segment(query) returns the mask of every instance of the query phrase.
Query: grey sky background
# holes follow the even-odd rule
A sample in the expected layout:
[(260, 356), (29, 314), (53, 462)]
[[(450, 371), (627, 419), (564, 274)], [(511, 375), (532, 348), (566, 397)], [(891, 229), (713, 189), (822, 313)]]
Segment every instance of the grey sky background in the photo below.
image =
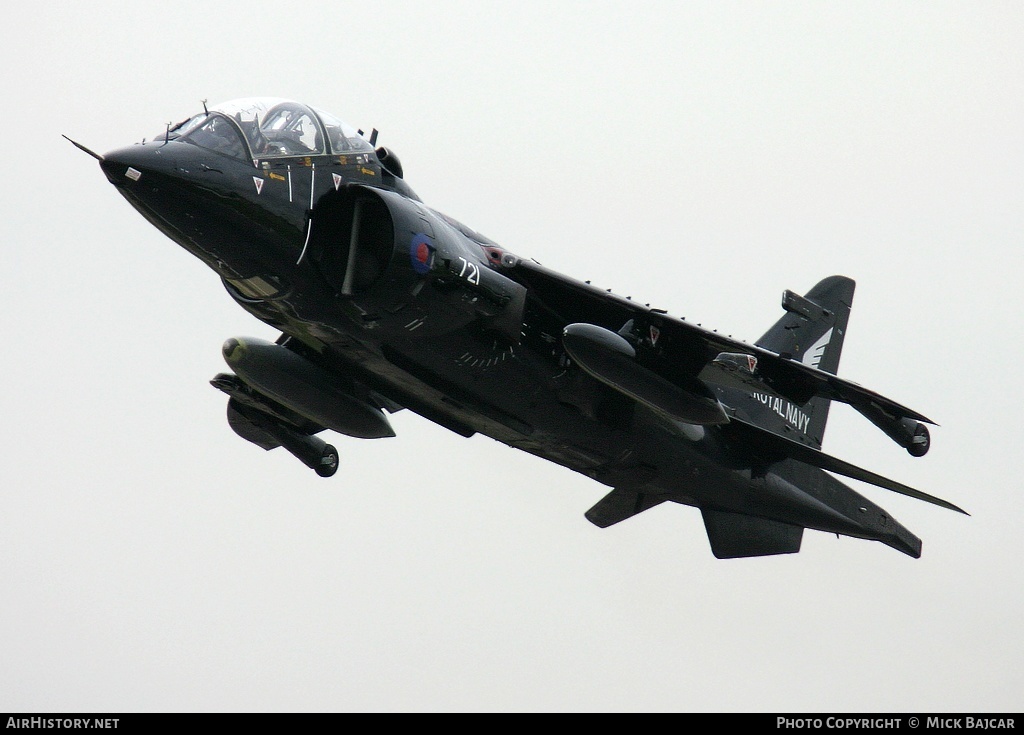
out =
[[(143, 3), (102, 1), (82, 4), (39, 2), (8, 10), (0, 58), (5, 72), (2, 280), (7, 319), (2, 369), (4, 478), (0, 515), (0, 707), (9, 711), (578, 711), (1019, 712), (1024, 687), (1020, 454), (1024, 212), (1024, 11), (1014, 2), (360, 3)], [(924, 540), (921, 560), (879, 544), (807, 531), (799, 555), (722, 562), (712, 557), (699, 511), (666, 505), (605, 531), (583, 519), (605, 487), (480, 436), (464, 440), (406, 411), (392, 417), (398, 438), (363, 442), (333, 435), (343, 468), (323, 481), (281, 450), (266, 453), (236, 437), (225, 423), (225, 398), (206, 382), (224, 368), (219, 346), (230, 335), (276, 336), (234, 305), (211, 272), (141, 219), (62, 133), (102, 152), (152, 136), (210, 103), (251, 95), (280, 95), (315, 105), (381, 137), (403, 160), (407, 180), (425, 201), (527, 258), (752, 342), (780, 315), (779, 295), (839, 272), (859, 282), (840, 373), (935, 418), (932, 452), (916, 461), (845, 405), (832, 409), (826, 451), (965, 507), (968, 517), (850, 481)]]

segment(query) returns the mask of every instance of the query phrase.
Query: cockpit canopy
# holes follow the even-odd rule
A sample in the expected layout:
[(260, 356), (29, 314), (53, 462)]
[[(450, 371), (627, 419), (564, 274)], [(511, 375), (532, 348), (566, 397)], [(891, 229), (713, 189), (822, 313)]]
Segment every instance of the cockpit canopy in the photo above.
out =
[(277, 98), (245, 98), (219, 104), (171, 128), (166, 137), (170, 140), (180, 140), (244, 160), (255, 160), (293, 156), (340, 155), (355, 153), (371, 153), (374, 149), (355, 129), (331, 115), (296, 102)]

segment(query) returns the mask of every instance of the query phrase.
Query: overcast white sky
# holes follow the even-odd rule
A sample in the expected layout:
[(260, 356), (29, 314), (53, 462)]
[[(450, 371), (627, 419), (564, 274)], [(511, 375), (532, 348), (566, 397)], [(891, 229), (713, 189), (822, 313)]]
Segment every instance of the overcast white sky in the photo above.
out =
[[(1, 388), (4, 479), (0, 505), (0, 707), (9, 711), (490, 711), (1015, 712), (1024, 690), (1020, 456), (1024, 214), (1024, 7), (1015, 2), (685, 3), (277, 2), (36, 2), (5, 10), (4, 70), (2, 295), (7, 306)], [(224, 397), (206, 382), (224, 368), (219, 346), (227, 336), (275, 334), (231, 303), (214, 274), (143, 221), (62, 133), (102, 152), (136, 141), (217, 101), (264, 93), (304, 100), (368, 130), (401, 156), (407, 180), (425, 200), (521, 255), (745, 339), (754, 340), (778, 317), (782, 289), (806, 290), (827, 274), (853, 276), (858, 288), (840, 373), (935, 418), (932, 453), (916, 461), (846, 406), (833, 409), (827, 451), (963, 506), (971, 518), (867, 486), (856, 486), (924, 540), (919, 561), (877, 543), (807, 532), (799, 555), (723, 562), (713, 558), (698, 510), (665, 505), (605, 531), (582, 517), (605, 487), (480, 436), (463, 440), (406, 411), (391, 417), (399, 437), (372, 443), (332, 436), (343, 465), (332, 481), (318, 478), (281, 450), (266, 453), (234, 436), (224, 418)]]

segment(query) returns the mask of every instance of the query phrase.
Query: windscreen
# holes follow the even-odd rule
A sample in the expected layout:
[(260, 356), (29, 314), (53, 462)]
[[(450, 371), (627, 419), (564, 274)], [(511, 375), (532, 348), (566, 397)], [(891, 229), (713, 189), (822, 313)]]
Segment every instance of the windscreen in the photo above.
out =
[(373, 153), (373, 148), (358, 131), (331, 114), (291, 101), (279, 98), (247, 98), (225, 102), (176, 125), (159, 137), (169, 140), (181, 140), (243, 160), (254, 160), (281, 157), (301, 157), (330, 154)]
[(278, 98), (249, 98), (226, 102), (215, 107), (217, 111), (232, 118), (244, 134), (253, 157), (258, 159), (287, 156), (304, 156), (345, 153), (353, 151), (372, 152), (372, 146), (360, 136), (355, 129), (336, 118), (296, 102)]

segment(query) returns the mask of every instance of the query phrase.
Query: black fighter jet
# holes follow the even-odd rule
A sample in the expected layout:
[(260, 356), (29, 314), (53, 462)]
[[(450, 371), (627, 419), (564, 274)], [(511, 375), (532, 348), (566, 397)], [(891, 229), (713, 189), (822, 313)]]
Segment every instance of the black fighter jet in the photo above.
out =
[(94, 153), (111, 184), (154, 226), (210, 267), (239, 306), (282, 333), (275, 343), (239, 336), (225, 341), (222, 354), (231, 370), (210, 381), (228, 396), (227, 421), (236, 434), (266, 450), (283, 447), (323, 477), (335, 474), (339, 453), (317, 435), (327, 429), (364, 440), (395, 436), (387, 416), (405, 408), (465, 437), (478, 433), (574, 470), (611, 489), (585, 516), (602, 529), (667, 501), (700, 509), (714, 555), (721, 559), (798, 552), (805, 528), (881, 542), (916, 558), (922, 542), (879, 507), (830, 474), (838, 474), (961, 512), (957, 506), (821, 452), (830, 401), (847, 402), (915, 457), (929, 451), (927, 417), (836, 375), (854, 293), (853, 279), (828, 276), (804, 294), (784, 292), (781, 318), (752, 345), (545, 268), (426, 205), (405, 182), (398, 156), (332, 115), (290, 100), (240, 99), (209, 108), (145, 142), (101, 155)]

